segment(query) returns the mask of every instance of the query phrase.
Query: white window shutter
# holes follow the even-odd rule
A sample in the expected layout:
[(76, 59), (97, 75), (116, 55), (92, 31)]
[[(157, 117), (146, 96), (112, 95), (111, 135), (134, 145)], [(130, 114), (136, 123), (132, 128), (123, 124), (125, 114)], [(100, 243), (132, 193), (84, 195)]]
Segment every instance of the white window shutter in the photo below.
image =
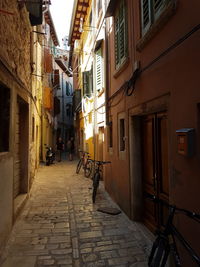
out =
[(96, 90), (101, 90), (102, 88), (102, 55), (101, 48), (97, 50), (96, 53)]

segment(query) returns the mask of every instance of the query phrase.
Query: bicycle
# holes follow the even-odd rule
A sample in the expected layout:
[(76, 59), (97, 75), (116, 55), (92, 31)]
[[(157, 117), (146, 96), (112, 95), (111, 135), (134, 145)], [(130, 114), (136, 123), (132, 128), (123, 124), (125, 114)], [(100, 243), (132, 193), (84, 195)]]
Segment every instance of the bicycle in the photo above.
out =
[(83, 151), (79, 150), (80, 153), (81, 151), (81, 157), (77, 165), (76, 170), (77, 175), (80, 171), (81, 167), (83, 168), (85, 177), (89, 178), (92, 172), (93, 166), (92, 160), (91, 160), (88, 152)]
[(185, 215), (194, 220), (200, 223), (200, 215), (190, 211), (176, 207), (175, 205), (171, 205), (159, 199), (152, 195), (146, 196), (155, 202), (164, 204), (165, 206), (169, 207), (169, 214), (166, 225), (162, 231), (158, 231), (157, 235), (158, 235), (153, 244), (148, 261), (148, 267), (162, 267), (166, 266), (167, 260), (171, 252), (175, 266), (181, 266), (181, 259), (178, 252), (176, 244), (175, 237), (186, 250), (197, 265), (200, 266), (200, 258), (190, 245), (184, 238), (182, 234), (176, 228), (173, 223), (174, 216), (177, 212)]
[(99, 185), (99, 183), (101, 176), (101, 166), (103, 166), (105, 164), (112, 163), (109, 161), (94, 161), (92, 159), (92, 162), (94, 162), (95, 167), (95, 171), (93, 177), (93, 186), (92, 199), (93, 203), (95, 203), (97, 190)]

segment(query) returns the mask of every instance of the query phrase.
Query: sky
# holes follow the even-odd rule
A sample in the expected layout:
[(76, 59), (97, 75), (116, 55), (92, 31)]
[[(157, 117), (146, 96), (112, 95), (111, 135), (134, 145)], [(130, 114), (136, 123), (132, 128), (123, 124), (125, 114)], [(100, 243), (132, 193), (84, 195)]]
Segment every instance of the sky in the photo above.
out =
[(74, 0), (51, 0), (50, 10), (54, 23), (56, 30), (57, 35), (60, 43), (60, 46), (62, 46), (62, 38), (67, 35), (68, 37), (69, 33), (70, 23), (72, 10), (73, 8), (73, 4)]

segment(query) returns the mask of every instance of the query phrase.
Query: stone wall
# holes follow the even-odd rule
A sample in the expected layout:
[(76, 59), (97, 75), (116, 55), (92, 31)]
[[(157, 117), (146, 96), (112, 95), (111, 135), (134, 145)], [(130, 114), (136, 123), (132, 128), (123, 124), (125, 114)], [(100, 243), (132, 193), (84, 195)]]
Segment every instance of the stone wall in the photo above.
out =
[[(17, 141), (16, 134), (16, 116), (17, 96), (21, 96), (26, 106), (22, 119), (26, 116), (27, 120), (20, 123), (24, 133), (25, 126), (27, 130), (27, 133), (25, 143), (21, 140), (21, 147), (25, 147), (20, 151), (21, 156), (25, 155), (22, 163), (27, 165), (29, 155), (28, 146), (29, 139), (28, 135), (29, 129), (28, 120), (31, 86), (30, 47), (30, 42), (31, 26), (29, 20), (29, 16), (25, 6), (19, 6), (17, 0), (2, 0), (0, 4), (0, 42), (1, 46), (0, 53), (0, 83), (6, 85), (10, 90), (11, 95), (10, 100), (10, 119), (9, 150), (2, 153), (0, 153), (0, 212), (1, 216), (0, 225), (0, 256), (2, 247), (4, 246), (11, 230), (15, 215), (16, 204), (13, 195), (13, 184), (15, 173), (16, 151), (16, 145)], [(27, 193), (29, 178), (29, 167), (25, 165), (26, 173), (26, 178), (23, 182), (22, 186), (26, 187), (21, 193)], [(21, 167), (24, 171), (24, 165)]]
[(0, 12), (0, 42), (1, 46), (0, 55), (0, 59), (5, 61), (11, 69), (13, 73), (17, 75), (24, 84), (30, 89), (30, 76), (31, 72), (30, 63), (30, 39), (31, 25), (30, 25), (28, 13), (25, 6), (20, 7), (16, 0), (3, 0), (1, 6), (2, 11), (13, 13), (12, 14), (4, 13)]

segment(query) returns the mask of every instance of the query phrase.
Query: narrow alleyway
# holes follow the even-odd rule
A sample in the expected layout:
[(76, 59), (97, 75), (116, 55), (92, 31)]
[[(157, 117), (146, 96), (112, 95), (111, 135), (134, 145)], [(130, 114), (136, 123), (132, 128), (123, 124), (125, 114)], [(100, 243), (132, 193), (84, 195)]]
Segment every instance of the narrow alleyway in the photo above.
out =
[(96, 211), (98, 207), (116, 207), (115, 205), (104, 191), (101, 184), (100, 192), (97, 196), (96, 204), (92, 206), (91, 195), (91, 180), (83, 177), (82, 173), (78, 175), (75, 172), (76, 162), (69, 162), (65, 161), (48, 167), (44, 166), (40, 167), (31, 191), (31, 196), (15, 225), (6, 249), (3, 262), (1, 267), (19, 267), (54, 266), (122, 266), (143, 267), (147, 266), (146, 260), (149, 246), (148, 235), (141, 225), (132, 222), (122, 213), (118, 215), (110, 215)]

